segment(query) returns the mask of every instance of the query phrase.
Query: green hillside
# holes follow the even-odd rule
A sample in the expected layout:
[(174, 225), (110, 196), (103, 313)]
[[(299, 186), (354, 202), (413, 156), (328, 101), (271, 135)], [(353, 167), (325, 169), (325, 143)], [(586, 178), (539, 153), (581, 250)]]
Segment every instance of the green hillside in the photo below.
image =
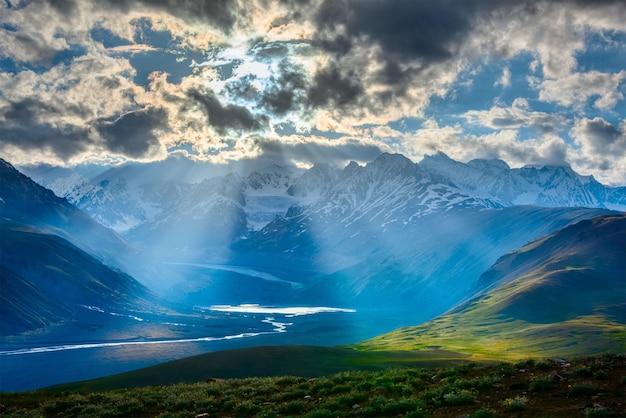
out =
[(604, 356), (535, 361), (527, 359), (512, 363), (499, 363), (486, 366), (468, 363), (451, 368), (396, 368), (380, 371), (354, 371), (311, 378), (291, 375), (277, 377), (234, 379), (209, 379), (203, 382), (93, 392), (89, 390), (56, 391), (44, 390), (22, 393), (3, 393), (0, 404), (0, 414), (7, 418), (51, 416), (76, 417), (155, 417), (165, 418), (222, 417), (301, 417), (316, 418), (339, 417), (410, 417), (414, 418), (443, 417), (491, 418), (500, 417), (625, 417), (624, 390), (624, 375), (625, 359), (623, 355)]
[(359, 350), (420, 350), (430, 348), (440, 348), (473, 355), (477, 358), (511, 359), (526, 356), (545, 357), (549, 356), (580, 355), (626, 351), (626, 214), (599, 217), (572, 225), (534, 242), (501, 258), (481, 279), (481, 285), (491, 290), (472, 299), (446, 314), (419, 326), (406, 327), (356, 345)]

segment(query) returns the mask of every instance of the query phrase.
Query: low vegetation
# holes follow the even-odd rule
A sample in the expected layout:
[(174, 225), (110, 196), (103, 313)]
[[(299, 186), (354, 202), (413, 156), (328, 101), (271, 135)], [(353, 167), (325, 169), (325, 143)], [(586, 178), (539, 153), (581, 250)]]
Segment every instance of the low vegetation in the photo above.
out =
[(406, 368), (377, 371), (351, 371), (315, 378), (289, 376), (260, 378), (210, 379), (206, 382), (102, 391), (61, 391), (45, 390), (21, 393), (5, 393), (0, 396), (0, 414), (4, 417), (37, 417), (41, 416), (90, 417), (270, 417), (302, 416), (307, 417), (395, 417), (399, 416), (412, 417), (556, 417), (626, 417), (626, 358), (623, 354), (572, 359), (529, 360), (483, 365), (471, 362), (451, 368)]

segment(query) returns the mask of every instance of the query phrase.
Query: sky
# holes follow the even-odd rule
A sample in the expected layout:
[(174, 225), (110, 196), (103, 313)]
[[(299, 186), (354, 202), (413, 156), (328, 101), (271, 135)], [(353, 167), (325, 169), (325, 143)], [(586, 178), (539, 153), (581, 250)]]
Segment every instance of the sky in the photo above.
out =
[(610, 185), (626, 185), (626, 3), (622, 0), (567, 1), (435, 0), (1, 0), (0, 5), (0, 156), (15, 165), (47, 164), (70, 167), (81, 163), (112, 165), (130, 161), (149, 162), (181, 157), (218, 164), (258, 161), (309, 166), (317, 161), (340, 165), (349, 161), (368, 162), (384, 151), (401, 153), (415, 161), (441, 150), (454, 159), (500, 158), (512, 166), (571, 165), (576, 171)]

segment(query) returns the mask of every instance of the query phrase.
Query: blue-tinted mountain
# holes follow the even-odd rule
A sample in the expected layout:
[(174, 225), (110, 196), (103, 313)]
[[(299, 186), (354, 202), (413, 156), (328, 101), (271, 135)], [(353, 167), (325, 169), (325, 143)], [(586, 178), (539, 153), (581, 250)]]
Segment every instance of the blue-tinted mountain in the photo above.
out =
[(603, 209), (585, 208), (558, 208), (531, 206), (503, 206), (501, 201), (478, 197), (450, 184), (438, 182), (430, 172), (400, 155), (385, 154), (364, 167), (353, 163), (337, 174), (335, 182), (331, 184), (319, 183), (326, 189), (317, 201), (307, 206), (291, 208), (284, 217), (277, 218), (256, 234), (236, 245), (236, 262), (280, 273), (294, 275), (283, 266), (297, 266), (296, 280), (301, 280), (304, 286), (300, 301), (353, 306), (363, 309), (388, 309), (412, 312), (413, 320), (426, 320), (449, 309), (476, 292), (479, 276), (501, 256), (524, 245), (530, 241), (572, 223), (609, 212)]
[(9, 163), (0, 158), (0, 223), (24, 227), (59, 236), (97, 259), (104, 264), (126, 272), (142, 281), (149, 282), (155, 278), (156, 267), (143, 257), (143, 252), (130, 244), (112, 230), (105, 227), (66, 200), (55, 195), (52, 191), (41, 186), (17, 170)]
[(475, 159), (465, 164), (452, 159), (440, 152), (425, 158), (418, 164), (438, 180), (447, 184), (452, 184), (471, 194), (498, 200), (504, 205), (532, 205), (548, 207), (593, 207), (626, 210), (626, 187), (608, 187), (601, 184), (592, 176), (583, 176), (578, 174), (568, 166), (550, 166), (534, 167), (530, 166), (511, 169), (504, 161), (492, 159)]
[[(228, 181), (228, 176), (214, 176), (202, 164), (179, 158), (173, 158), (161, 163), (126, 165), (99, 172), (92, 177), (85, 177), (85, 171), (38, 170), (30, 168), (38, 182), (83, 210), (103, 225), (125, 234), (132, 228), (157, 231), (162, 218), (175, 219), (178, 215), (189, 214), (188, 196), (200, 192), (207, 201), (205, 207), (214, 205), (212, 193), (205, 182)], [(626, 210), (626, 187), (606, 187), (590, 176), (581, 176), (566, 166), (527, 167), (511, 169), (503, 160), (477, 159), (464, 163), (453, 160), (441, 152), (425, 158), (417, 164), (402, 156), (384, 154), (375, 162), (382, 170), (394, 169), (394, 160), (401, 165), (405, 175), (418, 170), (422, 179), (433, 185), (444, 185), (458, 191), (463, 195), (490, 202), (498, 206), (530, 205), (546, 207), (590, 207)], [(292, 167), (275, 165), (253, 171), (239, 182), (240, 192), (245, 198), (244, 204), (240, 204), (246, 218), (241, 227), (251, 232), (260, 230), (277, 216), (284, 216), (290, 206), (308, 206), (317, 202), (342, 181), (339, 177), (361, 172), (363, 167), (352, 161), (343, 171), (325, 164), (317, 164), (305, 172)], [(236, 199), (224, 207), (230, 214), (238, 203)], [(202, 213), (192, 213), (195, 218), (203, 217)], [(232, 231), (239, 233), (239, 226)]]
[(111, 230), (104, 227), (63, 198), (57, 197), (52, 191), (41, 186), (22, 174), (10, 164), (0, 158), (0, 214), (2, 222), (18, 224), (60, 236), (93, 255), (97, 255), (103, 262), (115, 265), (119, 260), (119, 256), (125, 253), (138, 253), (120, 237)]
[(96, 306), (100, 309), (112, 309), (118, 311), (133, 312), (152, 311), (159, 306), (160, 300), (145, 287), (128, 275), (104, 265), (98, 260), (59, 236), (8, 223), (0, 223), (1, 248), (0, 255), (0, 266), (2, 277), (2, 283), (0, 295), (1, 335), (15, 334), (49, 325), (76, 320), (84, 311), (86, 306)]

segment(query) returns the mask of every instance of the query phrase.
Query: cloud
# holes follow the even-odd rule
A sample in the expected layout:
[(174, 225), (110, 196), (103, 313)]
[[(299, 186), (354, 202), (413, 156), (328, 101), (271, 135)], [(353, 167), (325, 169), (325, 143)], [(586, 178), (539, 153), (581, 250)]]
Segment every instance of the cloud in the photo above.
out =
[(604, 73), (597, 71), (592, 71), (585, 73), (576, 73), (569, 76), (553, 80), (549, 79), (540, 82), (538, 86), (539, 90), (539, 99), (548, 102), (554, 102), (564, 106), (584, 106), (590, 98), (597, 97), (592, 104), (598, 109), (607, 110), (613, 108), (617, 102), (624, 99), (623, 93), (619, 90), (619, 86), (626, 78), (626, 71), (622, 71), (612, 74)]
[(229, 104), (224, 106), (217, 97), (213, 91), (203, 91), (199, 89), (191, 89), (186, 93), (191, 103), (200, 107), (206, 115), (209, 123), (219, 134), (226, 134), (229, 130), (242, 131), (254, 131), (259, 130), (268, 124), (266, 116), (254, 116), (246, 107)]
[(318, 10), (315, 19), (318, 26), (322, 31), (319, 41), (322, 47), (338, 55), (346, 55), (360, 38), (364, 38), (365, 42), (377, 44), (389, 59), (387, 66), (392, 58), (404, 60), (423, 59), (427, 61), (439, 61), (448, 59), (453, 55), (455, 47), (470, 28), (467, 14), (469, 2), (457, 2), (453, 4), (447, 1), (425, 2), (402, 0), (360, 2), (353, 0), (325, 0)]
[(33, 151), (42, 150), (55, 156), (63, 161), (67, 161), (71, 157), (85, 150), (90, 141), (86, 130), (73, 126), (66, 126), (47, 122), (47, 116), (57, 114), (59, 109), (44, 103), (29, 98), (15, 102), (11, 102), (0, 108), (1, 119), (0, 128), (0, 150), (4, 151), (17, 149), (27, 153)]
[(443, 151), (451, 157), (461, 161), (468, 161), (475, 158), (502, 159), (512, 166), (537, 165), (568, 165), (568, 147), (563, 139), (555, 135), (547, 134), (540, 137), (523, 140), (519, 139), (517, 130), (512, 129), (504, 130), (485, 135), (474, 135), (466, 133), (461, 127), (439, 127), (433, 120), (426, 122), (426, 127), (406, 136), (403, 142), (405, 145), (404, 152), (417, 162), (425, 155)]
[(474, 110), (466, 112), (463, 116), (470, 124), (479, 124), (494, 130), (505, 129), (518, 129), (524, 127), (530, 128), (540, 133), (549, 133), (556, 132), (565, 127), (567, 122), (565, 117), (557, 113), (547, 113), (528, 110), (529, 106), (527, 100), (520, 98), (516, 98), (511, 107), (506, 108), (495, 106), (487, 110), (476, 111)]
[(354, 103), (363, 93), (363, 88), (359, 83), (356, 74), (351, 71), (344, 75), (337, 66), (333, 65), (318, 70), (313, 77), (313, 82), (308, 92), (307, 98), (309, 106), (316, 107), (323, 107), (331, 104), (336, 108), (342, 109), (347, 105)]
[(592, 119), (583, 118), (577, 119), (570, 133), (578, 147), (573, 167), (584, 173), (592, 173), (601, 180), (613, 184), (623, 184), (626, 180), (626, 121), (614, 125), (599, 117)]
[[(363, 152), (349, 144), (333, 149), (326, 138), (309, 135), (306, 140), (275, 135), (272, 129), (280, 124), (294, 126), (297, 132), (333, 131), (380, 149), (383, 141), (394, 151), (431, 149), (439, 144), (452, 147), (457, 156), (485, 155), (509, 156), (511, 162), (578, 161), (581, 167), (625, 170), (611, 160), (584, 159), (577, 151), (584, 148), (600, 156), (587, 139), (601, 125), (581, 122), (621, 108), (626, 71), (586, 65), (582, 57), (593, 35), (620, 44), (626, 29), (626, 4), (622, 1), (533, 0), (522, 2), (487, 0), (416, 0), (284, 0), (277, 2), (262, 0), (136, 0), (36, 0), (0, 4), (4, 24), (0, 28), (0, 108), (9, 112), (0, 116), (0, 150), (7, 156), (64, 162), (90, 158), (163, 159), (168, 149), (192, 149), (203, 158), (223, 153), (224, 159), (273, 153), (278, 140), (296, 155), (309, 158), (304, 150), (325, 150)], [(459, 126), (426, 128), (410, 138), (405, 130), (384, 133), (403, 118), (423, 118), (435, 114), (448, 121), (461, 119), (496, 131), (487, 136), (470, 135)], [(453, 95), (461, 81), (480, 83), (485, 74), (495, 74), (486, 86), (501, 86), (492, 101), (487, 97), (481, 107), (461, 114)], [(519, 57), (533, 59), (530, 91), (516, 91), (518, 83), (511, 84), (511, 75), (521, 78), (529, 65), (518, 66)], [(508, 107), (500, 104), (516, 94), (523, 96)], [(528, 140), (528, 129), (538, 137)], [(576, 122), (564, 116), (577, 114)], [(480, 65), (483, 73), (470, 72)], [(556, 103), (561, 113), (551, 113)], [(263, 138), (258, 144), (250, 138)]]
[(135, 158), (140, 158), (145, 156), (154, 150), (159, 148), (158, 136), (159, 132), (168, 129), (167, 122), (167, 112), (161, 108), (149, 108), (131, 112), (125, 114), (114, 120), (103, 120), (95, 123), (95, 127), (102, 138), (104, 147), (112, 152)]
[(272, 113), (279, 116), (283, 116), (292, 111), (299, 110), (305, 100), (305, 93), (307, 86), (307, 81), (301, 70), (283, 61), (280, 67), (280, 71), (278, 77), (273, 77), (268, 81), (269, 86), (264, 89), (259, 104)]
[(245, 162), (249, 169), (253, 167), (259, 168), (272, 164), (282, 165), (287, 164), (295, 164), (299, 166), (309, 166), (316, 163), (326, 163), (340, 168), (350, 161), (365, 162), (371, 161), (383, 152), (390, 151), (389, 147), (375, 141), (350, 138), (344, 138), (337, 140), (331, 140), (320, 137), (305, 137), (293, 135), (286, 138), (266, 137), (252, 135), (239, 140), (232, 148), (212, 157), (207, 157), (211, 162), (222, 163)]
[(501, 77), (495, 82), (494, 86), (498, 86), (499, 85), (505, 88), (510, 87), (511, 83), (510, 79), (511, 77), (511, 73), (509, 67), (505, 67), (503, 70)]

